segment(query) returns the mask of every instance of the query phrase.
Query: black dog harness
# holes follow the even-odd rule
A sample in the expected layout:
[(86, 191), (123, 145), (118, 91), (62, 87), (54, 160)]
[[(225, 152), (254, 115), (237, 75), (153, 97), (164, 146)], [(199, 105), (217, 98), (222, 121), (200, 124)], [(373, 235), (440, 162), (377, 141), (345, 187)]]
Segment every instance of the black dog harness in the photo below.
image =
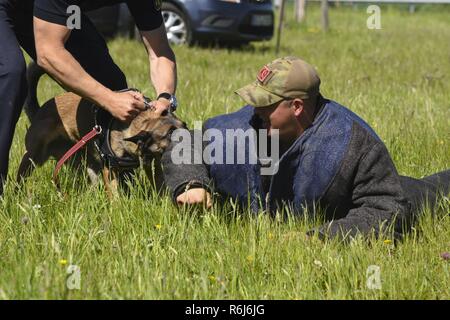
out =
[[(95, 117), (95, 125), (101, 127), (101, 134), (97, 135), (94, 144), (102, 159), (106, 167), (121, 170), (132, 170), (140, 167), (140, 159), (127, 155), (119, 158), (113, 151), (111, 147), (111, 134), (113, 123), (117, 120), (108, 112), (98, 107), (97, 105), (93, 104), (93, 108)], [(144, 98), (146, 107), (149, 108), (151, 100), (145, 96)], [(130, 91), (139, 92), (139, 90), (133, 88), (117, 91), (120, 92), (126, 92)]]
[[(91, 106), (94, 112), (95, 125), (93, 129), (83, 137), (69, 150), (65, 154), (58, 162), (53, 173), (53, 181), (59, 190), (59, 185), (58, 174), (63, 165), (67, 161), (90, 141), (94, 139), (94, 144), (102, 159), (104, 166), (120, 170), (130, 170), (139, 168), (141, 164), (139, 158), (135, 158), (130, 156), (118, 157), (112, 150), (110, 142), (111, 132), (112, 126), (115, 120), (111, 114), (101, 109), (94, 103)], [(144, 97), (146, 107), (151, 109), (150, 99), (146, 97)], [(124, 92), (133, 91), (140, 92), (136, 89), (125, 89), (118, 92)]]
[[(120, 169), (126, 170), (139, 168), (140, 164), (139, 160), (135, 158), (130, 156), (118, 157), (113, 151), (111, 147), (110, 139), (111, 135), (111, 129), (113, 124), (115, 120), (112, 116), (108, 114), (110, 118), (108, 122), (104, 123), (96, 118), (96, 126), (101, 127), (101, 133), (97, 135), (95, 141), (94, 139), (94, 144), (105, 166), (109, 168)], [(95, 105), (94, 111), (97, 117), (98, 113), (99, 115), (100, 109)]]

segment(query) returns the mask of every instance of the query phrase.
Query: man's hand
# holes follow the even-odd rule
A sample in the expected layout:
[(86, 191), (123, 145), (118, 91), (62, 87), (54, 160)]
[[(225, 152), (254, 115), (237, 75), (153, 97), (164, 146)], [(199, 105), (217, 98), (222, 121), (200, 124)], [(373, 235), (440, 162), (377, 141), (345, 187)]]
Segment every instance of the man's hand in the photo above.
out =
[(161, 100), (156, 100), (151, 103), (154, 108), (157, 115), (161, 115), (165, 110), (169, 110), (170, 103), (169, 100), (163, 99), (159, 99)]
[(108, 98), (106, 103), (104, 103), (104, 108), (108, 111), (117, 119), (124, 122), (130, 122), (142, 111), (146, 109), (144, 102), (145, 101), (143, 96), (140, 92), (128, 91), (126, 92), (113, 92)]
[(211, 197), (210, 193), (206, 190), (202, 188), (194, 188), (189, 190), (178, 196), (176, 200), (178, 205), (194, 205), (201, 204), (205, 205), (207, 209), (211, 208), (212, 204)]

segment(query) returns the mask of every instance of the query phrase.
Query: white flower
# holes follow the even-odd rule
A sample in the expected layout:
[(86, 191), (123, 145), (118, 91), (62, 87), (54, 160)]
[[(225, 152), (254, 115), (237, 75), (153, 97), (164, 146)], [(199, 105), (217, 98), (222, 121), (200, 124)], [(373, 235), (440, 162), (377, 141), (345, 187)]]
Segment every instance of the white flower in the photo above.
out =
[(321, 261), (317, 260), (314, 260), (314, 264), (320, 268), (322, 268), (322, 266), (323, 266)]

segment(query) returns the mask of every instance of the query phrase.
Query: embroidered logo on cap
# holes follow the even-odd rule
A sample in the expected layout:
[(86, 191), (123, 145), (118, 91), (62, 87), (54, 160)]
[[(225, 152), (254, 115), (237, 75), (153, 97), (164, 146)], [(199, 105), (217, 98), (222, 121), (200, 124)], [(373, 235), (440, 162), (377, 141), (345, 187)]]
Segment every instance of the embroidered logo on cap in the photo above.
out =
[(265, 83), (273, 73), (267, 66), (264, 66), (260, 71), (257, 77), (258, 81), (262, 84), (266, 84)]

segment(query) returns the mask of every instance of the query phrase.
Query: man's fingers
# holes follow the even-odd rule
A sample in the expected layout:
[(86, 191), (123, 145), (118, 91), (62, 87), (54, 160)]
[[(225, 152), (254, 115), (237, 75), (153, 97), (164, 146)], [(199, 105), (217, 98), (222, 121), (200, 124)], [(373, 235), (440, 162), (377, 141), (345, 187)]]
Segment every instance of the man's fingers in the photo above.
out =
[(210, 194), (208, 192), (207, 196), (206, 205), (207, 209), (210, 209), (212, 207), (212, 203)]
[(140, 112), (141, 111), (137, 109), (133, 109), (131, 110), (130, 110), (129, 114), (131, 118), (132, 119), (133, 119), (138, 116), (138, 115)]
[(135, 108), (136, 109), (140, 111), (142, 111), (146, 110), (146, 107), (144, 101), (137, 101), (134, 103), (133, 104)]
[(124, 121), (122, 122), (130, 123), (136, 116), (133, 114), (129, 114), (127, 116), (126, 114)]
[(130, 101), (131, 104), (133, 109), (140, 111), (138, 112), (146, 110), (145, 101), (144, 97), (142, 94), (142, 93), (131, 91), (123, 93), (128, 95), (128, 96), (133, 98), (133, 101)]
[(192, 189), (178, 196), (177, 200), (177, 204), (180, 205), (197, 205), (204, 204), (208, 209), (211, 208), (212, 204), (211, 197), (210, 193), (203, 190), (196, 189)]
[(136, 100), (144, 102), (142, 101), (144, 101), (144, 97), (142, 93), (138, 92), (130, 91), (130, 93)]

